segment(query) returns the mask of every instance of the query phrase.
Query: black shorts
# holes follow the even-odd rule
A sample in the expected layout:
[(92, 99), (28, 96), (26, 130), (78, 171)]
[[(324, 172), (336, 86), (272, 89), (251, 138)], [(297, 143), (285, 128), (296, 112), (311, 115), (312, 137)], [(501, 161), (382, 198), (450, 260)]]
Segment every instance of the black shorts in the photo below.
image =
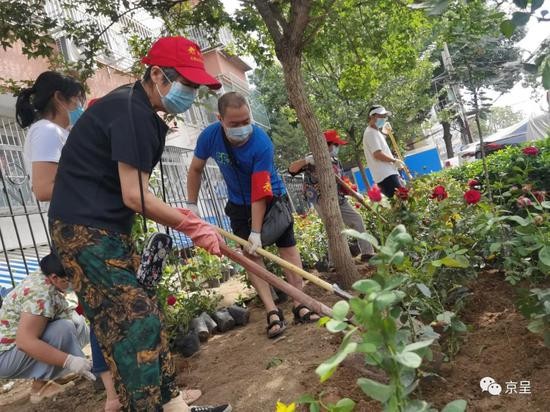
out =
[(389, 198), (393, 197), (396, 189), (397, 189), (402, 186), (401, 185), (398, 174), (394, 174), (387, 177), (383, 180), (382, 181), (377, 183), (381, 190), (383, 194)]
[[(243, 239), (247, 240), (251, 231), (251, 210), (249, 205), (239, 205), (228, 201), (225, 207), (225, 212), (230, 219), (231, 226), (233, 233)], [(283, 248), (296, 246), (296, 242), (293, 229), (293, 221), (288, 229), (280, 236), (274, 244), (279, 248)]]

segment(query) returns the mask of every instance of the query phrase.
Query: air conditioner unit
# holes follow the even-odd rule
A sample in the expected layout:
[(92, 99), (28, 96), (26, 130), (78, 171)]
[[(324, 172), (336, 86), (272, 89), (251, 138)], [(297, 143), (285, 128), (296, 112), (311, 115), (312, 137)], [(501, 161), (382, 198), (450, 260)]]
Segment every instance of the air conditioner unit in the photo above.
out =
[(60, 51), (64, 57), (66, 61), (71, 62), (75, 62), (80, 60), (82, 54), (78, 47), (69, 39), (63, 36), (56, 40), (56, 43)]

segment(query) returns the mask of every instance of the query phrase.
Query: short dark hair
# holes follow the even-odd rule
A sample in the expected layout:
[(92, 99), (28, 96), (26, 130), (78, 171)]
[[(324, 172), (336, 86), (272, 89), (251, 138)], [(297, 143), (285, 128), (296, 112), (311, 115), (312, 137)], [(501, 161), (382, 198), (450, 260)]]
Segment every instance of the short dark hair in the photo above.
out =
[[(172, 82), (176, 80), (180, 75), (174, 68), (170, 67), (163, 67), (157, 66), (164, 72), (165, 76), (163, 76), (163, 84), (167, 84), (169, 79)], [(143, 76), (143, 81), (147, 83), (151, 83), (151, 68), (154, 66), (147, 66), (147, 67)]]
[(40, 268), (44, 275), (49, 276), (55, 273), (59, 277), (66, 278), (67, 275), (57, 255), (53, 251), (40, 260)]
[(221, 117), (224, 116), (228, 107), (239, 108), (243, 106), (248, 104), (246, 98), (241, 94), (237, 92), (233, 91), (232, 92), (228, 92), (222, 95), (218, 100), (218, 111)]
[(17, 95), (16, 108), (16, 119), (18, 124), (23, 128), (27, 127), (48, 113), (55, 115), (56, 109), (53, 100), (54, 93), (58, 91), (67, 100), (73, 97), (85, 98), (85, 89), (80, 82), (73, 78), (54, 71), (47, 71), (40, 74), (35, 81), (32, 87), (21, 90)]

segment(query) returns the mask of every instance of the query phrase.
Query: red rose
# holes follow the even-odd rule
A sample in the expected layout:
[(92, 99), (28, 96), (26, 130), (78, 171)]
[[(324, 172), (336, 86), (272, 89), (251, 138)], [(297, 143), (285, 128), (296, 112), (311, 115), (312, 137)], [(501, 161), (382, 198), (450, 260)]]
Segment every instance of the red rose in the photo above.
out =
[(443, 186), (439, 185), (434, 188), (430, 197), (432, 199), (436, 199), (439, 201), (441, 201), (447, 198), (448, 196), (448, 194)]
[(0, 324), (4, 326), (9, 327), (10, 324), (8, 320), (7, 320), (4, 319), (0, 321)]
[(400, 187), (396, 189), (395, 194), (397, 197), (403, 200), (407, 200), (409, 197), (409, 189), (408, 189), (404, 187)]
[(474, 179), (470, 179), (468, 182), (468, 186), (471, 188), (473, 188), (480, 185), (479, 181), (478, 181)]
[(532, 193), (535, 198), (536, 198), (539, 203), (541, 203), (545, 200), (546, 192), (544, 191), (533, 191)]
[(374, 202), (380, 202), (382, 199), (382, 193), (380, 189), (377, 184), (374, 184), (367, 192), (367, 194), (370, 200)]
[(528, 198), (524, 196), (520, 196), (517, 200), (517, 203), (518, 207), (523, 207), (521, 208), (527, 207), (532, 205), (532, 201)]
[(472, 189), (470, 189), (464, 193), (464, 198), (467, 204), (475, 204), (479, 202), (481, 198), (481, 194), (478, 190)]
[(355, 203), (354, 207), (355, 205), (355, 208), (359, 209), (361, 206), (361, 204), (359, 203)]
[(537, 147), (531, 146), (530, 146), (523, 148), (522, 151), (525, 155), (530, 156), (536, 156), (539, 154), (539, 150)]
[(168, 295), (166, 299), (166, 301), (167, 305), (172, 306), (176, 303), (177, 300), (175, 296), (173, 295)]

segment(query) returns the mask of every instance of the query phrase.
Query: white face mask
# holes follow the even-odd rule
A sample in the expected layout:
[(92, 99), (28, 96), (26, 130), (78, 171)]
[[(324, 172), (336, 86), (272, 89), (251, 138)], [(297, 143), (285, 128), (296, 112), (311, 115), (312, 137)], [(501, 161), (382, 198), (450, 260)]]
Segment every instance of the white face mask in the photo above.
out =
[(337, 157), (337, 156), (339, 152), (339, 146), (335, 145), (333, 146), (332, 147), (331, 154), (333, 157)]
[(227, 128), (226, 132), (228, 139), (236, 143), (241, 143), (247, 140), (252, 133), (253, 129), (252, 124), (249, 124), (244, 126), (239, 127)]
[(376, 126), (379, 130), (380, 129), (385, 125), (386, 121), (386, 119), (384, 118), (377, 118), (376, 121)]

